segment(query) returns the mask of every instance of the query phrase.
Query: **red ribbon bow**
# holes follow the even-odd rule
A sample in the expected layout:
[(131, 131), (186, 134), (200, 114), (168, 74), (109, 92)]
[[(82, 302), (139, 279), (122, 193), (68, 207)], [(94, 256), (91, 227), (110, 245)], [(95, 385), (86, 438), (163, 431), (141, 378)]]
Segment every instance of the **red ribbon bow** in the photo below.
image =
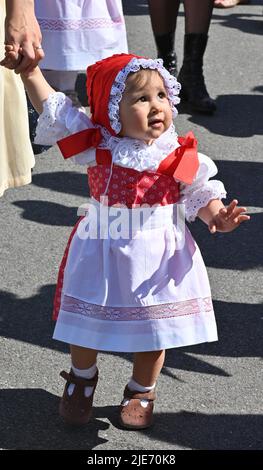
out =
[(157, 172), (168, 175), (173, 176), (176, 180), (181, 181), (186, 184), (191, 184), (198, 170), (199, 166), (199, 162), (197, 152), (197, 141), (193, 133), (194, 132), (189, 131), (184, 137), (178, 137), (178, 142), (180, 143), (180, 147), (175, 150), (164, 159), (160, 164), (158, 168)]
[(90, 148), (97, 148), (101, 142), (102, 138), (101, 132), (99, 128), (93, 128), (89, 129), (86, 129), (82, 131), (76, 133), (60, 140), (57, 143), (63, 156), (65, 159), (69, 158), (86, 150)]

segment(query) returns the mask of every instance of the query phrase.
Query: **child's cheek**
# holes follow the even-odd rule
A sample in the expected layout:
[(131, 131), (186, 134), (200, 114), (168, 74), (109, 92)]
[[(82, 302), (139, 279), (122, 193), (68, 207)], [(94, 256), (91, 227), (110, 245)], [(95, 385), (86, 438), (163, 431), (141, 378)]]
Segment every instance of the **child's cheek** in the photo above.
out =
[(138, 107), (135, 111), (134, 109), (133, 115), (135, 119), (140, 119), (143, 113), (143, 110), (139, 108)]

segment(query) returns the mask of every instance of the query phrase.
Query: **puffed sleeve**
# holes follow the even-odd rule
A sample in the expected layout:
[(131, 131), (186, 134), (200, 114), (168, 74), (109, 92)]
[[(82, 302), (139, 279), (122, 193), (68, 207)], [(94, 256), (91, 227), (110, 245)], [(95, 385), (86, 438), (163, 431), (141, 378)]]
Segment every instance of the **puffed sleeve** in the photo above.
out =
[(204, 207), (213, 199), (221, 199), (226, 197), (226, 191), (222, 182), (218, 180), (210, 180), (210, 178), (216, 175), (218, 171), (214, 162), (208, 157), (198, 152), (199, 164), (199, 168), (195, 178), (191, 185), (182, 184), (180, 190), (180, 198), (179, 203), (185, 205), (185, 216), (188, 222), (194, 221), (200, 208)]
[[(54, 145), (59, 140), (67, 136), (88, 128), (94, 127), (91, 121), (84, 111), (84, 109), (73, 107), (72, 102), (64, 93), (56, 92), (49, 95), (48, 99), (43, 103), (43, 111), (39, 117), (36, 129), (36, 135), (34, 141), (36, 144), (47, 145)], [(87, 165), (91, 163), (95, 160), (95, 150), (93, 151), (89, 150), (81, 153), (71, 158), (76, 163)]]

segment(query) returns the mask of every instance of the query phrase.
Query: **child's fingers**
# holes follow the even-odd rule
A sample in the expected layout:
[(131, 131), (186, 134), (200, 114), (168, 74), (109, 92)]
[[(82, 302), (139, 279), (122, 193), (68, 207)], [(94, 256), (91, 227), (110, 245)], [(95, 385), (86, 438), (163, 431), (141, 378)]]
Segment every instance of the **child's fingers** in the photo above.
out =
[(221, 215), (225, 216), (227, 213), (227, 208), (224, 207), (220, 209), (219, 212)]
[(8, 52), (13, 51), (15, 49), (13, 45), (11, 45), (7, 44), (6, 46), (5, 44), (5, 51)]
[(243, 214), (247, 212), (247, 209), (243, 207), (238, 207), (238, 208), (236, 207), (233, 211), (231, 215), (230, 214), (229, 219), (233, 219), (237, 217), (241, 214)]
[(16, 59), (19, 57), (19, 54), (14, 51), (9, 51), (11, 52), (6, 52), (5, 55), (7, 58)]
[(13, 62), (9, 59), (11, 58), (5, 57), (0, 63), (0, 65), (5, 67), (8, 68), (12, 68)]
[(20, 54), (14, 51), (11, 51), (7, 52), (6, 50), (5, 54), (5, 58), (8, 62), (8, 60), (13, 62), (18, 60), (18, 59), (20, 56)]
[(240, 215), (238, 218), (239, 223), (249, 220), (250, 220), (250, 216), (248, 215)]
[(4, 59), (4, 60), (0, 62), (0, 65), (5, 67), (11, 70), (17, 69), (16, 68), (19, 64), (21, 60), (21, 59), (18, 58), (17, 60)]
[(216, 234), (217, 229), (216, 225), (213, 221), (211, 222), (210, 222), (208, 226), (210, 233), (214, 234), (215, 232)]
[[(16, 69), (15, 72), (19, 74), (20, 73), (26, 71), (31, 65), (36, 63), (37, 65), (38, 61), (45, 55), (42, 53), (42, 49), (38, 49), (36, 50), (33, 45), (30, 41), (25, 41), (22, 45), (23, 52), (23, 56), (21, 61), (19, 65)], [(37, 61), (36, 59), (37, 56)]]
[(5, 57), (1, 63), (1, 65), (3, 65), (9, 68), (16, 68), (20, 62), (22, 57), (20, 55), (13, 51), (7, 52)]
[(235, 199), (228, 205), (227, 210), (226, 217), (230, 217), (233, 212), (235, 209), (238, 203), (238, 201), (239, 200)]
[(241, 225), (239, 224), (245, 221), (250, 220), (250, 216), (246, 215), (240, 215), (237, 217), (235, 217), (232, 221), (235, 226)]

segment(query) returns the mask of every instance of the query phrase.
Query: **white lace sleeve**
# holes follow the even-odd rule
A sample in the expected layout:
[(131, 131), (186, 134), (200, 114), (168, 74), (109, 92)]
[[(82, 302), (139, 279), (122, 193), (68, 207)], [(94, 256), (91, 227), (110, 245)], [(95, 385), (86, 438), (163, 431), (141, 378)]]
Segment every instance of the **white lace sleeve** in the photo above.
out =
[(222, 182), (217, 180), (208, 180), (217, 174), (217, 168), (213, 161), (208, 157), (198, 152), (199, 163), (200, 165), (195, 179), (191, 185), (182, 184), (181, 186), (179, 203), (185, 205), (185, 214), (187, 221), (191, 222), (194, 221), (200, 208), (205, 206), (213, 199), (221, 199), (226, 197), (226, 191)]
[[(56, 92), (49, 95), (48, 99), (43, 103), (43, 111), (39, 117), (36, 129), (36, 136), (34, 141), (36, 144), (47, 145), (54, 145), (59, 140), (67, 136), (88, 128), (92, 128), (93, 124), (82, 108), (76, 108), (72, 106), (72, 102), (64, 93)], [(81, 153), (71, 159), (77, 163), (87, 165), (95, 160), (95, 152), (90, 150)]]

